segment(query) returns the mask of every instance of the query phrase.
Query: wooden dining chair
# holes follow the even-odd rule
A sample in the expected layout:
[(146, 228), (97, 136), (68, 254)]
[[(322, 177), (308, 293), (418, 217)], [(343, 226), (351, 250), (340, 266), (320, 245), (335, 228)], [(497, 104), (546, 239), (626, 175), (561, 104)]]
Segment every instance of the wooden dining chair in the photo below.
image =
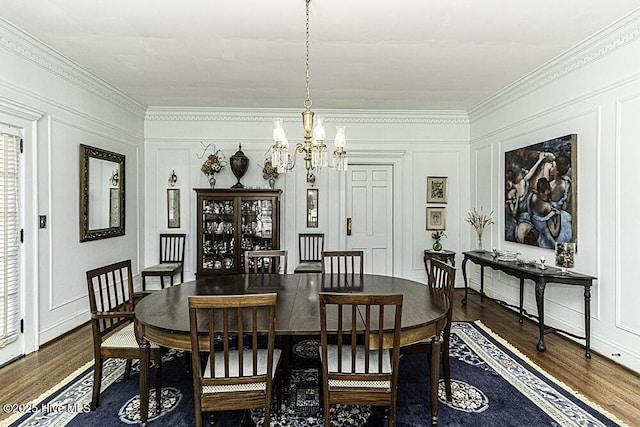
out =
[(322, 253), (324, 250), (324, 233), (298, 233), (299, 246), (298, 249), (299, 263), (293, 272), (297, 273), (322, 272)]
[(322, 273), (359, 275), (362, 278), (364, 274), (364, 258), (363, 251), (359, 250), (353, 251), (322, 251)]
[(159, 249), (159, 264), (147, 267), (142, 270), (142, 290), (146, 292), (146, 277), (155, 276), (160, 278), (161, 289), (164, 289), (164, 278), (167, 277), (170, 279), (170, 286), (174, 286), (174, 276), (180, 272), (180, 282), (184, 282), (184, 257), (186, 234), (160, 234)]
[[(450, 359), (450, 335), (453, 310), (453, 298), (455, 282), (455, 275), (456, 269), (452, 266), (444, 262), (437, 259), (431, 259), (430, 264), (430, 269), (428, 277), (428, 286), (432, 291), (444, 294), (448, 301), (447, 322), (440, 337), (440, 351), (442, 355), (442, 362), (445, 387), (446, 400), (451, 402), (452, 398), (451, 382)], [(408, 346), (402, 346), (402, 354), (421, 353), (431, 354), (433, 336), (430, 338)]]
[[(320, 353), (322, 368), (322, 395), (325, 426), (330, 427), (330, 406), (334, 404), (347, 404), (384, 406), (388, 408), (389, 427), (395, 426), (400, 339), (403, 295), (397, 294), (327, 293), (319, 292), (321, 331), (321, 342)], [(336, 344), (329, 344), (329, 334), (337, 336)]]
[[(256, 408), (264, 408), (264, 426), (270, 425), (272, 387), (281, 356), (281, 350), (274, 348), (276, 293), (261, 294), (212, 296), (214, 295), (188, 297), (192, 359), (193, 384), (195, 408), (195, 426), (202, 427), (202, 412)], [(232, 336), (245, 337), (243, 342), (238, 343), (237, 349), (232, 349), (229, 342)], [(267, 333), (266, 349), (257, 335)], [(214, 341), (222, 336), (222, 349), (216, 348)], [(201, 354), (206, 356), (205, 361), (201, 361)]]
[[(140, 339), (136, 334), (134, 313), (135, 303), (148, 293), (134, 293), (130, 259), (87, 271), (86, 274), (92, 326), (95, 362), (94, 367), (93, 390), (91, 404), (92, 411), (99, 405), (103, 363), (105, 359), (110, 358), (127, 359), (124, 376), (125, 380), (129, 378), (131, 370), (132, 359), (141, 359)], [(150, 348), (151, 359), (155, 361), (156, 373), (156, 410), (161, 411), (161, 352), (158, 345), (151, 343)]]
[(244, 261), (245, 273), (287, 273), (287, 266), (288, 250), (258, 250), (256, 251), (245, 251), (244, 256)]

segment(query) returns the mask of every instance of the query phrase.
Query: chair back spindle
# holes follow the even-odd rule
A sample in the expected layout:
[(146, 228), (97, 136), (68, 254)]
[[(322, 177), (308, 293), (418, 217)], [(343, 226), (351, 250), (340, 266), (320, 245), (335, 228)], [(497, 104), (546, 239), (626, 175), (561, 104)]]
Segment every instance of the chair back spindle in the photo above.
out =
[(331, 274), (346, 275), (348, 274), (353, 276), (358, 275), (363, 278), (364, 272), (364, 253), (360, 250), (355, 251), (324, 251), (322, 254), (322, 268), (323, 272)]
[(245, 273), (281, 273), (286, 274), (288, 266), (287, 267), (288, 250), (258, 250), (256, 251), (245, 251), (244, 256)]
[[(192, 356), (192, 365), (196, 418), (196, 426), (202, 426), (202, 411), (210, 411), (224, 409), (243, 409), (259, 407), (265, 408), (265, 425), (269, 425), (272, 383), (280, 358), (281, 350), (274, 349), (275, 333), (275, 309), (277, 293), (264, 294), (211, 296), (193, 296), (188, 299)], [(234, 336), (238, 338), (237, 349), (232, 348), (230, 342)], [(204, 368), (202, 364), (201, 353), (206, 355)]]
[[(374, 294), (319, 292), (320, 312), (323, 407), (325, 418), (325, 425), (329, 426), (330, 404), (365, 404), (389, 407), (389, 424), (393, 426), (395, 422), (401, 322), (403, 296), (399, 294)], [(335, 336), (335, 344), (330, 344), (329, 335)]]

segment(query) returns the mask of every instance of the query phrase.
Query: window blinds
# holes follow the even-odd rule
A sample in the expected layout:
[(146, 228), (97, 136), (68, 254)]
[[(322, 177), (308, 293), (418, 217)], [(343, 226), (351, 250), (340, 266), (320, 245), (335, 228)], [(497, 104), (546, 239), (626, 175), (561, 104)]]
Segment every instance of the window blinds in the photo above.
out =
[(18, 332), (20, 270), (19, 269), (20, 241), (19, 216), (19, 150), (20, 138), (0, 132), (0, 348), (16, 340)]

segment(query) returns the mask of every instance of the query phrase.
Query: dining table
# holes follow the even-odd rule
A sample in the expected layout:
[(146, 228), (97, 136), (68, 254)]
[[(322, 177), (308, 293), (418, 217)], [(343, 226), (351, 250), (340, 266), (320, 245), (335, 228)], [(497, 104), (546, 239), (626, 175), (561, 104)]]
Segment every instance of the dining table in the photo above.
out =
[[(207, 277), (179, 284), (153, 292), (138, 302), (135, 308), (135, 315), (142, 352), (140, 363), (140, 408), (141, 425), (145, 426), (148, 420), (149, 374), (149, 343), (153, 342), (163, 347), (191, 351), (191, 345), (188, 302), (189, 296), (210, 295), (230, 295), (264, 293), (277, 293), (275, 330), (277, 336), (288, 337), (303, 335), (307, 336), (320, 335), (320, 321), (319, 292), (332, 292), (380, 294), (403, 294), (403, 300), (400, 345), (405, 346), (428, 339), (432, 339), (430, 394), (432, 425), (437, 425), (438, 413), (438, 390), (440, 354), (440, 334), (446, 325), (449, 302), (442, 293), (433, 291), (426, 284), (403, 278), (370, 274), (295, 273), (291, 274), (238, 274)], [(206, 348), (209, 342), (203, 334), (202, 345)]]

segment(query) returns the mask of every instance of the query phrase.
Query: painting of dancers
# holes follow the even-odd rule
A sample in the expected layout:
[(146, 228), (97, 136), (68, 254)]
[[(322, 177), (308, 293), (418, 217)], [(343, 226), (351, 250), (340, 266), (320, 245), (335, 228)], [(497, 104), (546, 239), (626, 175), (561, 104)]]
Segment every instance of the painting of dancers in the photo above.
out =
[(505, 152), (505, 239), (509, 241), (551, 249), (559, 242), (576, 243), (577, 231), (577, 156), (576, 152), (577, 134), (571, 134), (513, 150)]

